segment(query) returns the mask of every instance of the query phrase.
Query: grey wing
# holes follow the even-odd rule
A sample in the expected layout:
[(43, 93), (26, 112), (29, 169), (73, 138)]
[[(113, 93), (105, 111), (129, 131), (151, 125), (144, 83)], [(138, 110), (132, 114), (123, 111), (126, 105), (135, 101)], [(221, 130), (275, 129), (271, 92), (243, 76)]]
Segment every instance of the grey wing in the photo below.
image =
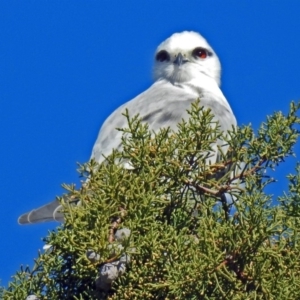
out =
[(62, 213), (60, 211), (61, 207), (62, 207), (58, 200), (55, 200), (51, 202), (36, 209), (31, 210), (31, 211), (20, 216), (18, 220), (18, 223), (24, 225), (24, 224), (39, 223), (51, 221), (54, 221), (63, 222), (64, 218)]
[(121, 146), (121, 141), (122, 133), (114, 128), (122, 128), (127, 126), (126, 119), (122, 114), (127, 108), (131, 117), (139, 114), (143, 122), (147, 122), (151, 130), (157, 131), (163, 127), (169, 127), (175, 131), (178, 123), (183, 119), (188, 119), (187, 109), (191, 109), (191, 103), (200, 97), (201, 103), (205, 108), (210, 108), (216, 119), (220, 122), (221, 128), (225, 131), (236, 125), (236, 120), (229, 105), (220, 90), (215, 94), (203, 91), (195, 92), (187, 92), (184, 88), (177, 87), (168, 82), (162, 81), (158, 81), (147, 90), (135, 98), (121, 106), (110, 115), (104, 123), (100, 131), (92, 152), (91, 158), (93, 158), (99, 163), (103, 161), (105, 156), (109, 155), (112, 151), (112, 149), (116, 149), (120, 150)]

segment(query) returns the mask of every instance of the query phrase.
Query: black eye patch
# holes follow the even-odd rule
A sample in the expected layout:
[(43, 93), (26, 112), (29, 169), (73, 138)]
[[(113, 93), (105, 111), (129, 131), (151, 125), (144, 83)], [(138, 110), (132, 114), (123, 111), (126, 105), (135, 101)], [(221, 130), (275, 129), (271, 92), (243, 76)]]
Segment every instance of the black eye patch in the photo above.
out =
[(169, 54), (166, 50), (163, 50), (159, 51), (156, 55), (156, 60), (161, 62), (168, 61), (170, 60), (170, 56)]

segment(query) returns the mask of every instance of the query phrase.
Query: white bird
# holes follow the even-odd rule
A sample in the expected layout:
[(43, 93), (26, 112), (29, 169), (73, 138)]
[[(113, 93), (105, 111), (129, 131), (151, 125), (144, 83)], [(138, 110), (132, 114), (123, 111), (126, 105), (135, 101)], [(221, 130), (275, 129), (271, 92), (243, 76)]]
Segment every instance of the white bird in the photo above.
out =
[[(121, 142), (122, 132), (115, 129), (126, 127), (126, 119), (122, 115), (127, 107), (131, 116), (138, 114), (143, 122), (149, 123), (149, 129), (156, 132), (164, 126), (176, 131), (176, 125), (183, 119), (188, 119), (187, 109), (191, 109), (191, 103), (200, 97), (202, 106), (206, 109), (210, 108), (213, 114), (224, 132), (236, 125), (236, 120), (229, 104), (220, 89), (220, 78), (221, 68), (219, 60), (215, 52), (203, 37), (195, 32), (184, 31), (184, 32), (174, 34), (159, 45), (154, 55), (154, 83), (145, 91), (133, 99), (116, 109), (106, 120), (102, 126), (92, 151), (91, 159), (95, 159), (99, 163), (104, 162), (104, 157), (112, 153), (112, 149), (121, 149)], [(60, 203), (56, 200), (21, 216), (18, 221), (21, 224), (44, 222), (54, 220), (63, 221), (63, 216), (59, 211)], [(211, 161), (216, 160), (218, 155), (216, 146), (215, 154)]]

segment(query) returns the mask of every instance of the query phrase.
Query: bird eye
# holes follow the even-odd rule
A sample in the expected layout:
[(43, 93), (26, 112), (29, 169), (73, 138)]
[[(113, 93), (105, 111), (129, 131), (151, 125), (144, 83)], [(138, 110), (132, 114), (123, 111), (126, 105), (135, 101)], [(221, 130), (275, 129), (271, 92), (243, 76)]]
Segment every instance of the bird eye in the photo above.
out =
[(165, 61), (169, 61), (170, 60), (170, 56), (167, 51), (163, 50), (159, 51), (156, 55), (156, 60), (161, 62)]
[(200, 47), (197, 48), (195, 48), (192, 53), (193, 56), (199, 58), (204, 59), (211, 54), (205, 49)]

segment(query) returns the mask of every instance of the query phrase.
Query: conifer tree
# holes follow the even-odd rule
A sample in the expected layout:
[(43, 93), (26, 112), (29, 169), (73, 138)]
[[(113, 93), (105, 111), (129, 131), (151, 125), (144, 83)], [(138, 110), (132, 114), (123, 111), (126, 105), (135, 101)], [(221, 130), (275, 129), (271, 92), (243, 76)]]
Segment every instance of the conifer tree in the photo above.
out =
[[(277, 198), (265, 192), (277, 184), (269, 175), (271, 170), (284, 163), (288, 156), (294, 155), (293, 148), (299, 135), (297, 128), (300, 120), (297, 115), (300, 105), (292, 102), (287, 116), (279, 112), (268, 117), (255, 134), (251, 126), (235, 127), (228, 133), (221, 132), (218, 124), (214, 123), (212, 114), (201, 107), (199, 100), (191, 107), (189, 120), (180, 122), (176, 133), (166, 128), (155, 134), (150, 132), (147, 125), (140, 122), (138, 116), (130, 117), (128, 111), (124, 115), (128, 120), (128, 127), (123, 129), (123, 152), (114, 151), (101, 166), (92, 161), (80, 167), (80, 174), (88, 179), (79, 189), (65, 185), (66, 193), (60, 199), (64, 206), (65, 222), (45, 237), (46, 250), (38, 255), (33, 268), (25, 267), (18, 271), (2, 296), (4, 300), (45, 299), (203, 299), (300, 299), (300, 245), (299, 241), (300, 215), (300, 165), (296, 165), (294, 174), (288, 174), (290, 189)], [(225, 141), (229, 147), (227, 153), (220, 147), (220, 162), (207, 164), (212, 146), (219, 139)], [(123, 161), (129, 161), (132, 168), (127, 169), (122, 166)]]

